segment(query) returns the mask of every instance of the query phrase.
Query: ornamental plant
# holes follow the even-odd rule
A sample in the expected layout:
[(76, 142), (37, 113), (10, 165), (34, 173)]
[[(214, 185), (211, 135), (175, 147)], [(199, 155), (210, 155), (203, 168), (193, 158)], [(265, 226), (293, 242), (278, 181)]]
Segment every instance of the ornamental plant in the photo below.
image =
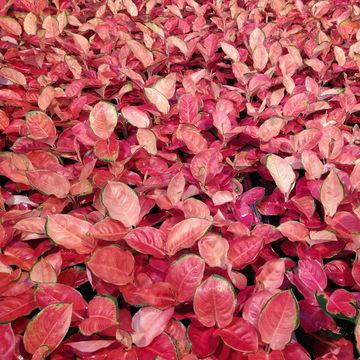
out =
[(147, 0), (0, 0), (0, 333), (0, 359), (169, 360), (266, 360), (353, 359), (359, 357), (360, 343), (360, 195), (360, 6), (357, 0)]

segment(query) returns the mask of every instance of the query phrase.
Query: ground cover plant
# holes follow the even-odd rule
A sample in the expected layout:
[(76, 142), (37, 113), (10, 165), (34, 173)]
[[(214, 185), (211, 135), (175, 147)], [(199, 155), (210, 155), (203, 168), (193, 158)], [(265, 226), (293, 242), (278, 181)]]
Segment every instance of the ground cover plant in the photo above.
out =
[(360, 262), (358, 254), (360, 243), (360, 126), (360, 5), (356, 0), (289, 1), (281, 0), (135, 0), (0, 0), (0, 250), (0, 359), (184, 360), (205, 359), (255, 360), (356, 359), (360, 353)]

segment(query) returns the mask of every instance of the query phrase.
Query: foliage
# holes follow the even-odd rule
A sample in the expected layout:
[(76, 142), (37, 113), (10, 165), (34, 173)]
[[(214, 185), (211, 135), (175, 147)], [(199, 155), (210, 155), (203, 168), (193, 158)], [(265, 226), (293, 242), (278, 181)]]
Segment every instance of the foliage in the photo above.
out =
[(241, 359), (246, 360), (285, 359), (355, 359), (360, 345), (360, 266), (358, 249), (360, 245), (360, 130), (357, 122), (360, 111), (360, 7), (356, 0), (228, 0), (206, 1), (184, 0), (79, 0), (0, 0), (0, 182), (0, 351), (2, 360), (23, 359), (163, 359)]

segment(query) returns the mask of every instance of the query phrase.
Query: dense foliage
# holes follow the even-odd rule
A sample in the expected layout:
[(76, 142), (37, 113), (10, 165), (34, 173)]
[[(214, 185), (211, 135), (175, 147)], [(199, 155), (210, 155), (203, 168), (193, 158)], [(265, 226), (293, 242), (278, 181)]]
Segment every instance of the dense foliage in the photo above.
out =
[(357, 252), (360, 245), (360, 129), (358, 123), (360, 108), (360, 7), (357, 0), (198, 0), (0, 0), (0, 181), (0, 356), (1, 360), (26, 359), (142, 360), (153, 359), (287, 360), (328, 359), (351, 360), (358, 357), (360, 290), (360, 264)]

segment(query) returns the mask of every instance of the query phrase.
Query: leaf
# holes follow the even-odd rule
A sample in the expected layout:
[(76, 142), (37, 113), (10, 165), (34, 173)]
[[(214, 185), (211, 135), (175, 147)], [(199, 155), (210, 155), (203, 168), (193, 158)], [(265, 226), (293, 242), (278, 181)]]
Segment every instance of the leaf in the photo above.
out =
[(138, 198), (136, 194), (130, 187), (123, 183), (113, 181), (109, 181), (103, 189), (101, 195), (102, 202), (106, 208), (111, 218), (120, 221), (125, 227), (129, 227), (134, 226), (138, 223), (140, 216), (140, 203)]
[(300, 93), (292, 96), (287, 100), (283, 108), (283, 115), (286, 116), (290, 116), (295, 117), (306, 111), (306, 110), (309, 105), (309, 100), (308, 95), (304, 93)]
[(90, 126), (95, 135), (104, 140), (107, 140), (111, 135), (115, 129), (117, 125), (118, 119), (118, 114), (116, 108), (113, 104), (103, 101), (99, 101), (93, 108), (90, 113), (89, 118)]
[(192, 351), (193, 353), (202, 358), (212, 355), (218, 347), (220, 338), (215, 335), (216, 328), (212, 328), (200, 327), (194, 326), (194, 322), (191, 322), (188, 327), (187, 335), (191, 343)]
[(165, 279), (165, 281), (173, 285), (178, 291), (177, 298), (179, 302), (185, 302), (191, 300), (194, 294), (196, 289), (200, 284), (204, 275), (205, 265), (204, 261), (199, 256), (192, 254), (188, 254), (182, 256), (171, 264)]
[(37, 262), (36, 262), (30, 271), (29, 275), (31, 280), (34, 282), (43, 283), (55, 283), (57, 280), (57, 274), (55, 270), (51, 264), (46, 260), (46, 259), (42, 258)]
[(240, 269), (251, 263), (255, 261), (260, 252), (264, 245), (264, 241), (260, 237), (254, 236), (251, 236), (243, 238), (236, 238), (229, 242), (228, 258), (231, 263), (233, 268)]
[(151, 121), (148, 115), (143, 111), (134, 106), (124, 106), (121, 111), (122, 115), (131, 125), (136, 127), (139, 128), (146, 128), (150, 126)]
[(49, 215), (46, 220), (45, 230), (50, 239), (56, 244), (75, 251), (80, 254), (89, 254), (95, 249), (96, 242), (89, 234), (91, 227), (90, 223), (79, 219), (70, 215), (59, 214), (55, 215)]
[(339, 66), (341, 66), (345, 65), (346, 61), (346, 56), (344, 50), (338, 46), (334, 46), (334, 55), (337, 62)]
[(109, 328), (117, 324), (118, 322), (118, 307), (117, 300), (113, 297), (109, 295), (97, 295), (89, 302), (88, 311), (88, 318), (82, 321), (79, 326), (79, 331), (84, 335), (89, 336)]
[(0, 300), (0, 322), (3, 323), (11, 322), (17, 319), (30, 313), (36, 308), (36, 304), (34, 300), (33, 291), (34, 290), (30, 289), (17, 296), (9, 296), (5, 297)]
[(71, 36), (72, 37), (77, 50), (79, 50), (79, 52), (86, 56), (88, 55), (90, 49), (90, 45), (88, 39), (80, 34), (72, 33)]
[(194, 311), (199, 322), (206, 327), (212, 327), (216, 325), (220, 328), (225, 328), (232, 322), (236, 304), (236, 300), (234, 290), (231, 284), (223, 277), (216, 275), (212, 275), (204, 281), (196, 290), (193, 303)]
[(138, 59), (143, 65), (146, 68), (150, 66), (154, 63), (154, 60), (152, 52), (145, 48), (146, 47), (137, 41), (133, 40), (128, 40), (126, 43), (128, 47), (129, 47), (136, 59)]
[(198, 243), (199, 252), (201, 256), (205, 261), (208, 266), (212, 267), (216, 267), (225, 268), (228, 262), (227, 258), (227, 254), (229, 249), (229, 244), (227, 240), (219, 235), (210, 233), (201, 238)]
[(285, 198), (287, 198), (295, 185), (296, 176), (290, 164), (284, 159), (274, 154), (271, 154), (266, 157), (265, 165), (275, 182), (280, 191), (285, 195)]
[(270, 141), (270, 140), (278, 135), (285, 124), (285, 122), (282, 118), (278, 117), (272, 117), (264, 122), (259, 128), (259, 137), (261, 141), (266, 142)]
[(324, 291), (327, 286), (327, 277), (323, 267), (318, 261), (314, 260), (306, 259), (302, 259), (304, 260), (299, 260), (298, 265), (298, 275), (303, 284), (313, 291)]
[(26, 175), (31, 185), (38, 190), (43, 193), (47, 195), (53, 195), (59, 198), (64, 198), (68, 195), (70, 188), (70, 183), (64, 175), (49, 170), (41, 169), (26, 171)]
[(170, 73), (170, 74), (154, 83), (151, 88), (153, 88), (162, 94), (169, 100), (173, 97), (176, 89), (176, 74), (174, 73)]
[(6, 16), (0, 16), (0, 28), (4, 30), (6, 32), (12, 35), (19, 36), (21, 35), (22, 31), (21, 25), (12, 17)]
[(299, 326), (299, 307), (295, 297), (290, 289), (286, 291), (283, 291), (276, 294), (271, 297), (264, 306), (260, 314), (257, 325), (262, 341), (270, 345), (270, 348), (274, 350), (281, 350), (291, 341), (292, 332)]
[(194, 156), (191, 162), (190, 167), (191, 172), (194, 177), (203, 185), (204, 185), (211, 180), (218, 174), (220, 173), (223, 167), (221, 163), (222, 159), (222, 156), (220, 152), (213, 148), (211, 148), (200, 152)]
[(198, 120), (198, 116), (199, 108), (197, 99), (194, 95), (190, 94), (185, 94), (180, 97), (178, 105), (180, 120), (183, 122), (187, 123), (196, 124)]
[(282, 283), (283, 284), (285, 272), (285, 263), (284, 259), (271, 259), (266, 262), (260, 269), (260, 270), (256, 276), (256, 282), (257, 288), (274, 292), (281, 287)]
[(87, 267), (98, 277), (102, 280), (108, 283), (120, 286), (132, 281), (135, 261), (130, 251), (124, 250), (117, 246), (112, 245), (97, 249), (86, 263)]
[(244, 319), (237, 317), (232, 322), (228, 327), (221, 329), (217, 329), (214, 334), (220, 336), (226, 345), (237, 351), (244, 353), (252, 352), (256, 352), (258, 348), (258, 336), (255, 328), (251, 324), (247, 323)]
[(59, 303), (72, 303), (72, 321), (78, 320), (84, 318), (87, 307), (87, 302), (83, 298), (80, 292), (67, 285), (58, 283), (54, 284), (45, 284), (43, 283), (38, 285), (35, 291), (35, 299), (37, 304), (40, 308), (44, 308), (49, 305)]
[(110, 139), (105, 140), (101, 139), (97, 141), (94, 145), (94, 152), (97, 157), (101, 160), (107, 162), (115, 162), (117, 159), (119, 155), (119, 142), (112, 137), (108, 138)]
[(139, 128), (137, 131), (137, 138), (139, 145), (143, 147), (148, 153), (152, 155), (156, 155), (157, 153), (157, 139), (153, 131), (149, 129)]
[(26, 122), (27, 128), (29, 132), (29, 137), (35, 140), (43, 140), (56, 137), (56, 128), (51, 118), (44, 113), (39, 111), (31, 111), (26, 114)]
[(236, 62), (240, 61), (240, 57), (236, 47), (225, 42), (221, 42), (220, 44), (222, 49), (227, 56), (234, 62)]
[(42, 89), (39, 95), (38, 100), (38, 105), (41, 110), (45, 111), (51, 104), (55, 97), (55, 89), (51, 86), (47, 86), (43, 89)]
[(341, 289), (337, 289), (330, 295), (329, 300), (326, 305), (326, 309), (328, 313), (335, 317), (339, 318), (354, 319), (357, 315), (357, 302), (355, 297), (352, 293), (340, 288)]
[(167, 253), (171, 256), (175, 254), (179, 250), (188, 248), (194, 245), (206, 232), (211, 226), (211, 222), (207, 220), (198, 218), (190, 218), (180, 222), (173, 227), (170, 231), (167, 238), (166, 245), (166, 249)]
[(249, 45), (251, 50), (254, 51), (254, 49), (258, 46), (263, 44), (266, 38), (264, 31), (259, 28), (256, 27), (251, 33), (249, 39)]
[(117, 241), (122, 239), (125, 234), (129, 231), (129, 228), (124, 227), (121, 223), (117, 221), (110, 218), (106, 218), (93, 225), (90, 231), (91, 235), (98, 239), (106, 241)]
[(360, 316), (359, 314), (356, 321), (356, 325), (354, 331), (354, 332), (356, 343), (356, 347), (359, 353), (360, 345), (360, 327), (359, 320)]
[(28, 353), (33, 354), (42, 346), (46, 345), (49, 349), (47, 355), (58, 347), (68, 331), (71, 321), (72, 305), (67, 303), (56, 303), (48, 306), (38, 313), (31, 321), (26, 328), (23, 339), (25, 349)]
[(174, 339), (165, 332), (155, 338), (149, 345), (145, 347), (137, 348), (136, 351), (139, 359), (149, 360), (152, 359), (168, 359), (174, 360), (178, 358), (179, 349), (176, 348)]
[(137, 251), (144, 254), (148, 254), (158, 258), (165, 258), (165, 252), (166, 234), (162, 231), (158, 229), (150, 227), (140, 227), (133, 230), (125, 236), (124, 240), (126, 241), (128, 245)]
[(0, 352), (3, 360), (12, 360), (15, 352), (15, 348), (16, 340), (14, 333), (10, 324), (5, 324), (7, 325), (0, 325)]
[(268, 63), (269, 57), (267, 50), (264, 45), (258, 45), (253, 51), (252, 55), (253, 59), (254, 68), (258, 70), (259, 71), (263, 71)]
[(144, 88), (144, 93), (148, 101), (155, 106), (158, 111), (163, 114), (168, 114), (170, 110), (170, 105), (168, 101), (165, 96), (160, 93), (160, 92), (153, 88)]
[(344, 187), (335, 171), (331, 170), (329, 174), (323, 182), (321, 187), (320, 194), (320, 199), (324, 209), (326, 215), (331, 217), (335, 215), (338, 207), (344, 198), (345, 194)]
[(306, 226), (299, 222), (295, 221), (287, 221), (280, 224), (277, 228), (277, 230), (279, 230), (283, 236), (287, 237), (290, 241), (307, 241), (309, 238), (309, 231)]
[(82, 341), (66, 342), (66, 346), (70, 346), (73, 349), (79, 352), (86, 353), (93, 353), (97, 351), (108, 347), (115, 343), (115, 340), (88, 340), (86, 341)]
[(1, 76), (9, 80), (15, 84), (18, 84), (26, 87), (27, 83), (25, 76), (22, 73), (14, 69), (5, 66), (0, 69), (0, 76)]
[(169, 183), (167, 190), (167, 195), (172, 204), (175, 205), (180, 201), (183, 195), (186, 183), (185, 176), (181, 173), (183, 172), (179, 172), (173, 177), (172, 177)]
[(145, 307), (138, 310), (132, 319), (131, 326), (135, 332), (132, 335), (133, 343), (137, 346), (141, 348), (147, 347), (153, 340), (165, 330), (167, 324), (173, 315), (174, 311), (174, 308), (170, 308), (166, 310), (161, 310), (151, 307)]
[(35, 35), (37, 31), (37, 19), (36, 15), (30, 12), (25, 16), (24, 21), (24, 31), (29, 35)]

